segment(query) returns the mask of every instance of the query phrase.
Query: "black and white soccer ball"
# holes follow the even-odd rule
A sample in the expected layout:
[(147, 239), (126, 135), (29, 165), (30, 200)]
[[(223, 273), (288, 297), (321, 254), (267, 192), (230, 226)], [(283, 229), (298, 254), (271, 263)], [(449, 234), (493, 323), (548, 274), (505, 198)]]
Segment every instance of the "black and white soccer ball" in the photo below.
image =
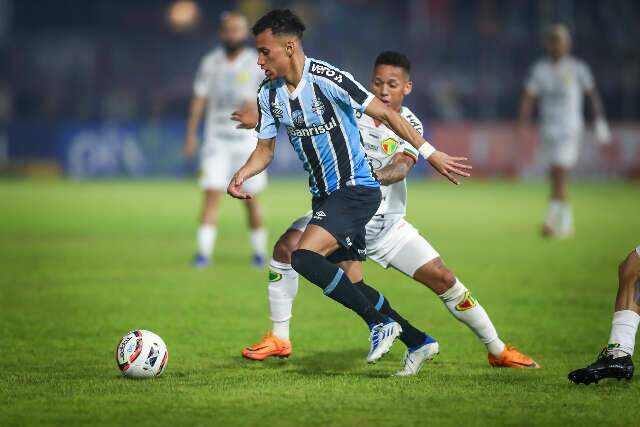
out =
[(120, 370), (124, 376), (135, 378), (147, 378), (160, 376), (166, 368), (168, 360), (168, 350), (163, 340), (155, 333), (145, 330), (135, 330), (126, 334), (119, 342), (116, 348), (116, 361)]

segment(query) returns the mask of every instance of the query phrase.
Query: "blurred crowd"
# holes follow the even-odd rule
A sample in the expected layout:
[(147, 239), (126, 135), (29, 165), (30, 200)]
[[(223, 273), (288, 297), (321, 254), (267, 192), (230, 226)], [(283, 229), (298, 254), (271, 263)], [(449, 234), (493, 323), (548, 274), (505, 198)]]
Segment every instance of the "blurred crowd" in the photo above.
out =
[(394, 49), (407, 53), (413, 61), (415, 90), (407, 102), (424, 117), (440, 121), (473, 120), (509, 121), (516, 117), (519, 96), (531, 62), (543, 54), (542, 35), (548, 23), (564, 22), (573, 34), (574, 54), (591, 65), (609, 117), (613, 120), (631, 120), (640, 118), (640, 24), (640, 2), (629, 0), (588, 1), (584, 0), (335, 0), (311, 1), (249, 0), (229, 1), (181, 0), (178, 10), (173, 0), (81, 0), (34, 1), (0, 0), (0, 122), (26, 121), (183, 119), (187, 112), (195, 71), (202, 56), (215, 45), (218, 16), (224, 10), (239, 9), (253, 19), (273, 7), (291, 7), (303, 17), (309, 27), (304, 40), (307, 52), (351, 71), (359, 80), (367, 85), (372, 62), (379, 50)]

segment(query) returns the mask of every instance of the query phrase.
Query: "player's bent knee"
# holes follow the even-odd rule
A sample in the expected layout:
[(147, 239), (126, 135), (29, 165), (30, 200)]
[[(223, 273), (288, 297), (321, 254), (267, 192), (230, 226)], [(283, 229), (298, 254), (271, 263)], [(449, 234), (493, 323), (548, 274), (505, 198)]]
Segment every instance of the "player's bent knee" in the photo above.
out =
[(296, 249), (291, 255), (291, 264), (293, 269), (300, 274), (304, 275), (305, 272), (310, 268), (312, 268), (313, 262), (313, 252), (303, 249)]
[(636, 278), (640, 276), (640, 258), (634, 250), (626, 257), (624, 261), (619, 264), (618, 268), (618, 272), (619, 278), (621, 282), (625, 282)]
[(276, 243), (273, 248), (273, 259), (280, 262), (291, 264), (292, 253), (296, 250), (298, 242), (300, 238), (301, 232), (297, 230), (289, 230), (281, 235)]
[(440, 282), (445, 286), (448, 288), (452, 287), (455, 283), (456, 282), (456, 278), (452, 271), (451, 271), (445, 267), (441, 273)]
[(290, 264), (291, 260), (292, 254), (295, 248), (295, 245), (292, 246), (288, 241), (281, 239), (276, 242), (273, 249), (273, 259), (277, 261)]
[(437, 293), (441, 293), (444, 292), (450, 288), (455, 284), (456, 280), (454, 273), (449, 270), (444, 264), (440, 258), (432, 260), (418, 269), (414, 275), (415, 279), (428, 286)]

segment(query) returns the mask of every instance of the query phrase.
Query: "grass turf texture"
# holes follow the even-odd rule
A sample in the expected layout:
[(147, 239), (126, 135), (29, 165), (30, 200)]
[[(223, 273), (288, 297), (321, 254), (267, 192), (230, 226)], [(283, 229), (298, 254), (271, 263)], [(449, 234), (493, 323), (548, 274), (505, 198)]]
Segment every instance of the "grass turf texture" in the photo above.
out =
[[(439, 340), (442, 353), (415, 378), (389, 378), (400, 367), (404, 348), (399, 341), (383, 361), (373, 366), (366, 365), (367, 329), (355, 315), (324, 296), (315, 286), (302, 281), (292, 323), (293, 357), (287, 361), (248, 362), (239, 356), (240, 348), (256, 342), (269, 326), (266, 295), (266, 272), (249, 267), (250, 254), (242, 205), (226, 197), (223, 204), (214, 267), (196, 272), (189, 265), (194, 249), (195, 219), (201, 196), (192, 182), (0, 182), (0, 425), (119, 425), (278, 425), (550, 425), (631, 425), (638, 421), (634, 410), (640, 396), (639, 377), (629, 382), (605, 381), (588, 387), (571, 385), (566, 378), (568, 371), (592, 361), (607, 340), (617, 280), (617, 264), (640, 240), (640, 199), (637, 184), (575, 184), (572, 189), (578, 236), (570, 241), (547, 241), (538, 237), (539, 224), (545, 209), (546, 185), (494, 182), (466, 183), (459, 188), (443, 183), (410, 183), (409, 220), (425, 234), (488, 311), (503, 339), (536, 358), (543, 370), (490, 369), (484, 348), (464, 326), (453, 319), (433, 293), (398, 273), (366, 262), (366, 280), (383, 291), (400, 311)], [(152, 330), (164, 338), (171, 352), (165, 376), (148, 382), (121, 378), (112, 353), (119, 338), (134, 327)], [(295, 218), (310, 206), (303, 179), (293, 182), (274, 181), (263, 197), (271, 242)]]

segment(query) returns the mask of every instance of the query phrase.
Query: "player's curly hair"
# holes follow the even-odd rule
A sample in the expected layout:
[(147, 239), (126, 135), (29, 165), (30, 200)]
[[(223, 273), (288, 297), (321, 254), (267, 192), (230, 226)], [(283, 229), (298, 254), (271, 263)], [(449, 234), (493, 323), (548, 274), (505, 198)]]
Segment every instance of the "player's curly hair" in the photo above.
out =
[(399, 67), (405, 70), (409, 75), (411, 70), (411, 63), (409, 59), (405, 54), (395, 51), (384, 51), (378, 55), (375, 62), (375, 66), (380, 65), (390, 65)]
[(252, 26), (252, 33), (256, 36), (269, 28), (274, 35), (283, 34), (289, 34), (294, 35), (301, 39), (306, 27), (300, 18), (289, 9), (274, 9), (263, 16)]

